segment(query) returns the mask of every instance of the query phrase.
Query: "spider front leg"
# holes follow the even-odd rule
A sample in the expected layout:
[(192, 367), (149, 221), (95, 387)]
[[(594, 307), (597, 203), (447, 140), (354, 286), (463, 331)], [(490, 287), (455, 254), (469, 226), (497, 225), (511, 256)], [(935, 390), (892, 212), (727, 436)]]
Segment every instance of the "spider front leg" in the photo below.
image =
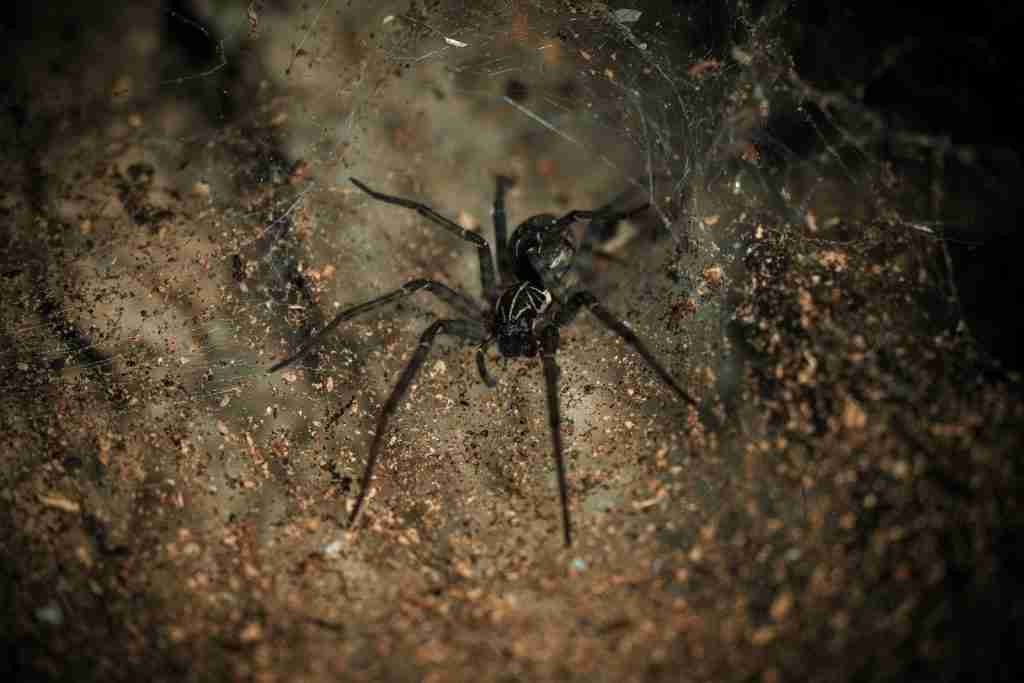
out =
[(496, 179), (496, 189), (492, 215), (495, 233), (496, 251), (499, 275), (503, 284), (508, 284), (514, 281), (514, 266), (508, 246), (507, 223), (504, 200), (508, 188), (514, 182), (506, 176), (498, 175)]
[(493, 301), (497, 294), (497, 284), (490, 246), (486, 239), (478, 234), (465, 229), (422, 203), (407, 199), (378, 192), (374, 190), (355, 178), (349, 180), (367, 194), (379, 201), (411, 209), (460, 239), (472, 243), (477, 247), (481, 280), (484, 297), (489, 301)]
[(632, 330), (599, 303), (594, 294), (584, 290), (574, 293), (563, 306), (556, 319), (556, 326), (562, 327), (572, 322), (581, 308), (585, 307), (610, 330), (617, 334), (639, 354), (664, 383), (670, 387), (676, 395), (695, 407), (699, 406), (698, 401), (685, 391), (658, 361), (647, 347)]
[(446, 319), (435, 321), (422, 333), (416, 350), (404, 369), (381, 410), (371, 444), (368, 459), (360, 483), (360, 488), (349, 518), (350, 528), (355, 524), (367, 494), (382, 442), (388, 423), (426, 359), (438, 334), (446, 334), (474, 343), (483, 343), (487, 336), (487, 332), (481, 323), (475, 321)]
[(625, 220), (630, 220), (648, 209), (651, 204), (645, 204), (632, 209), (620, 212), (612, 211), (612, 207), (624, 198), (626, 192), (604, 206), (596, 210), (592, 219), (585, 227), (576, 256), (577, 260), (576, 267), (585, 274), (589, 275), (593, 274), (593, 260), (598, 259), (621, 265), (626, 265), (624, 261), (598, 247), (614, 239), (618, 224)]
[(555, 356), (558, 346), (559, 338), (557, 326), (547, 324), (541, 332), (541, 354), (545, 380), (545, 387), (548, 412), (549, 429), (552, 439), (553, 456), (555, 461), (557, 479), (562, 513), (564, 542), (566, 547), (571, 547), (571, 523), (563, 448), (561, 433), (560, 404), (558, 392), (558, 384), (559, 370)]

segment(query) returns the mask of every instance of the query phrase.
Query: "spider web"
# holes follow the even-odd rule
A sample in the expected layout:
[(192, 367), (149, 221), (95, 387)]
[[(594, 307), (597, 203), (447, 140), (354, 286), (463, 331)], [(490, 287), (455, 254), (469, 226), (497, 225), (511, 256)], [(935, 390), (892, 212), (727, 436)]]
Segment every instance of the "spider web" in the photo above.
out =
[[(873, 120), (842, 119), (807, 108), (825, 98), (792, 76), (775, 27), (785, 10), (756, 13), (741, 2), (718, 17), (720, 35), (688, 43), (686, 14), (572, 3), (546, 5), (491, 3), (375, 6), (373, 10), (327, 2), (291, 7), (254, 2), (244, 5), (133, 9), (141, 35), (162, 36), (174, 47), (150, 51), (138, 69), (125, 70), (104, 104), (119, 128), (105, 138), (87, 132), (101, 114), (68, 124), (60, 95), (43, 103), (44, 112), (73, 131), (34, 161), (49, 179), (39, 200), (50, 229), (62, 233), (58, 250), (27, 228), (12, 235), (8, 253), (33, 254), (16, 274), (18, 294), (7, 298), (6, 396), (17, 402), (38, 386), (105, 387), (138, 411), (192, 410), (214, 431), (232, 401), (241, 415), (256, 416), (284, 399), (264, 368), (345, 305), (358, 302), (419, 275), (438, 276), (478, 296), (476, 265), (466, 249), (404, 214), (366, 205), (345, 179), (351, 174), (393, 193), (422, 198), (467, 226), (488, 233), (494, 174), (507, 173), (518, 180), (509, 205), (512, 223), (537, 213), (619, 203), (651, 202), (649, 219), (608, 236), (609, 252), (622, 258), (589, 284), (643, 331), (670, 310), (698, 310), (689, 330), (664, 347), (680, 375), (722, 368), (721, 329), (731, 314), (711, 292), (705, 273), (729, 272), (731, 245), (714, 226), (729, 215), (764, 209), (802, 222), (834, 207), (812, 208), (822, 187), (841, 185), (847, 198), (871, 190)], [(371, 316), (377, 326), (407, 335), (437, 308), (419, 300), (402, 305), (417, 315)], [(377, 342), (348, 340), (341, 333), (335, 351), (347, 365), (363, 365)], [(798, 152), (772, 132), (776, 126), (797, 127)], [(94, 146), (106, 141), (110, 150), (104, 170), (95, 173)], [(250, 428), (268, 438), (286, 423), (267, 419)], [(905, 225), (933, 236), (931, 222), (904, 221)], [(323, 404), (316, 392), (290, 399)], [(387, 343), (385, 355), (399, 357), (406, 352)], [(631, 266), (639, 261), (654, 265), (643, 275)], [(374, 370), (388, 379), (394, 368)]]
[[(333, 628), (344, 619), (336, 595), (349, 598), (362, 629), (395, 584), (422, 591), (485, 575), (504, 587), (548, 564), (560, 526), (539, 366), (491, 358), (500, 387), (490, 392), (476, 378), (471, 348), (440, 342), (390, 425), (361, 535), (345, 535), (343, 525), (380, 407), (429, 320), (454, 314), (423, 294), (343, 325), (306, 363), (270, 376), (266, 370), (343, 309), (425, 276), (481, 297), (474, 251), (410, 212), (370, 200), (347, 180), (352, 176), (385, 193), (416, 199), (489, 239), (496, 174), (515, 180), (506, 202), (510, 227), (535, 214), (650, 203), (647, 213), (599, 236), (600, 257), (584, 265), (572, 286), (586, 286), (643, 338), (676, 378), (707, 405), (701, 415), (680, 405), (626, 346), (585, 315), (562, 335), (560, 394), (575, 515), (584, 539), (611, 539), (603, 561), (618, 578), (667, 566), (674, 552), (699, 564), (701, 544), (760, 504), (772, 515), (756, 529), (845, 524), (816, 511), (811, 481), (846, 482), (848, 462), (819, 461), (801, 451), (811, 439), (857, 423), (859, 406), (886, 392), (923, 403), (886, 349), (896, 334), (865, 332), (879, 318), (895, 330), (901, 311), (874, 315), (878, 297), (914, 303), (910, 330), (945, 344), (967, 343), (950, 246), (983, 242), (986, 207), (957, 192), (951, 178), (968, 174), (980, 187), (999, 183), (999, 153), (895, 125), (842, 88), (824, 89), (797, 72), (791, 54), (789, 4), (733, 2), (679, 9), (674, 3), (508, 2), (178, 2), (83, 10), (49, 65), (22, 57), (3, 133), (11, 153), (5, 160), (0, 393), (8, 439), (3, 482), (17, 533), (4, 542), (38, 548), (52, 528), (68, 546), (37, 555), (69, 557), (85, 535), (93, 554), (159, 557), (150, 595), (159, 619), (174, 611), (197, 574), (229, 587), (224, 571), (246, 543), (297, 597), (279, 599)], [(305, 586), (295, 558), (329, 563), (339, 578)], [(269, 607), (251, 594), (243, 618), (227, 602), (211, 607), (234, 627)], [(786, 612), (762, 592), (759, 575), (745, 576), (757, 614)], [(31, 617), (75, 611), (34, 587)], [(850, 291), (849, 320), (822, 314), (819, 302)], [(191, 538), (219, 548), (184, 566)], [(714, 630), (732, 618), (716, 606), (702, 613)], [(856, 344), (861, 369), (834, 369)], [(588, 568), (582, 550), (567, 564), (574, 573)], [(59, 523), (36, 521), (55, 511), (72, 515)], [(879, 275), (868, 288), (852, 272)], [(807, 555), (829, 545), (814, 536)]]

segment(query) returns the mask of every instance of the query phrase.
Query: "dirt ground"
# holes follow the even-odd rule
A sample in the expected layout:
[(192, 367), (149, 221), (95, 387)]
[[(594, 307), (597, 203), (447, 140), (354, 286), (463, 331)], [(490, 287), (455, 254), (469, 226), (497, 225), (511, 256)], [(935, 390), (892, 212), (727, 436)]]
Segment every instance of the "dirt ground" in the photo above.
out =
[[(949, 211), (980, 211), (925, 135), (879, 148), (873, 116), (802, 78), (785, 49), (787, 13), (730, 4), (725, 17), (650, 3), (639, 18), (596, 3), (137, 3), (106, 9), (24, 8), (9, 31), (0, 236), (0, 588), (3, 665), (18, 680), (585, 680), (590, 681), (1013, 680), (1021, 616), (1021, 378), (990, 355), (965, 322), (948, 242), (938, 226)], [(534, 214), (650, 202), (651, 209), (623, 225), (573, 277), (630, 324), (701, 406), (681, 403), (630, 348), (586, 314), (563, 332), (558, 362), (575, 544), (564, 548), (540, 361), (489, 359), (497, 388), (479, 382), (472, 347), (440, 341), (390, 425), (364, 513), (355, 529), (346, 527), (378, 413), (423, 328), (450, 309), (423, 293), (345, 324), (303, 362), (274, 374), (266, 371), (342, 309), (424, 276), (482, 296), (474, 250), (408, 210), (374, 201), (347, 180), (422, 202), (490, 240), (496, 175), (515, 179), (506, 202), (512, 226)]]

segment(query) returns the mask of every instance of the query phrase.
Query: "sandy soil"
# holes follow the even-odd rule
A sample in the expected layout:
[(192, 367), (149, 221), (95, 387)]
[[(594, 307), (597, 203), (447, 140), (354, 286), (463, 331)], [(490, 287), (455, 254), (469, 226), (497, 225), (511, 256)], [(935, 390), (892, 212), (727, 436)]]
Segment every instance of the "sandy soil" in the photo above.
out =
[[(999, 653), (1021, 618), (1010, 600), (1020, 577), (1020, 381), (980, 351), (960, 319), (942, 240), (914, 223), (915, 197), (934, 191), (914, 173), (865, 157), (856, 164), (783, 157), (759, 131), (801, 93), (765, 23), (721, 60), (673, 46), (670, 19), (650, 46), (591, 3), (289, 7), (288, 2), (163, 8), (143, 3), (102, 16), (26, 13), (34, 34), (19, 58), (0, 177), (3, 188), (0, 538), (6, 666), (22, 680), (833, 680), (997, 678), (1012, 670)], [(490, 360), (499, 385), (488, 390), (476, 376), (472, 348), (441, 342), (391, 424), (368, 504), (358, 528), (346, 527), (375, 419), (420, 331), (448, 309), (424, 293), (346, 324), (302, 364), (271, 375), (265, 371), (341, 309), (423, 276), (481, 295), (474, 251), (409, 211), (370, 200), (346, 179), (419, 200), (488, 238), (496, 174), (516, 178), (506, 204), (513, 225), (533, 214), (653, 201), (604, 247), (611, 254), (576, 276), (643, 337), (674, 376), (702, 402), (698, 411), (680, 402), (620, 340), (585, 315), (562, 335), (560, 384), (576, 543), (563, 549), (540, 362)]]

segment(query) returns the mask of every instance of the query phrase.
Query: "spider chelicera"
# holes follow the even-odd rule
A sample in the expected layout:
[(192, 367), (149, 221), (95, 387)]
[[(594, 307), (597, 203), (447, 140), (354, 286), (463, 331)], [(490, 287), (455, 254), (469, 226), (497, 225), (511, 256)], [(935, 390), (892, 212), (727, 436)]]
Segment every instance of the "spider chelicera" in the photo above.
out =
[[(398, 289), (340, 312), (293, 354), (273, 365), (267, 372), (274, 372), (297, 362), (343, 322), (426, 289), (466, 317), (436, 320), (422, 333), (416, 349), (380, 411), (356, 499), (349, 517), (349, 527), (355, 524), (367, 494), (388, 422), (417, 375), (438, 335), (446, 334), (477, 346), (476, 361), (481, 380), (491, 388), (496, 385), (485, 364), (486, 349), (495, 341), (500, 354), (507, 358), (541, 356), (545, 382), (548, 418), (560, 497), (565, 545), (571, 546), (572, 536), (560, 423), (560, 407), (557, 388), (559, 372), (555, 356), (559, 343), (559, 329), (571, 323), (584, 307), (634, 349), (677, 396), (696, 407), (697, 403), (655, 358), (643, 342), (623, 322), (602, 306), (591, 292), (578, 288), (563, 301), (554, 292), (572, 266), (578, 248), (567, 231), (579, 219), (592, 219), (591, 227), (607, 226), (642, 213), (648, 205), (617, 213), (606, 207), (595, 211), (572, 210), (560, 217), (548, 214), (535, 215), (519, 225), (508, 240), (504, 198), (512, 180), (498, 175), (493, 211), (493, 220), (497, 247), (497, 274), (488, 241), (478, 234), (467, 230), (419, 202), (377, 192), (355, 178), (349, 180), (375, 200), (411, 209), (440, 227), (477, 248), (484, 305), (441, 282), (425, 279), (411, 280)], [(591, 248), (589, 237), (598, 230), (588, 230), (580, 247)]]

